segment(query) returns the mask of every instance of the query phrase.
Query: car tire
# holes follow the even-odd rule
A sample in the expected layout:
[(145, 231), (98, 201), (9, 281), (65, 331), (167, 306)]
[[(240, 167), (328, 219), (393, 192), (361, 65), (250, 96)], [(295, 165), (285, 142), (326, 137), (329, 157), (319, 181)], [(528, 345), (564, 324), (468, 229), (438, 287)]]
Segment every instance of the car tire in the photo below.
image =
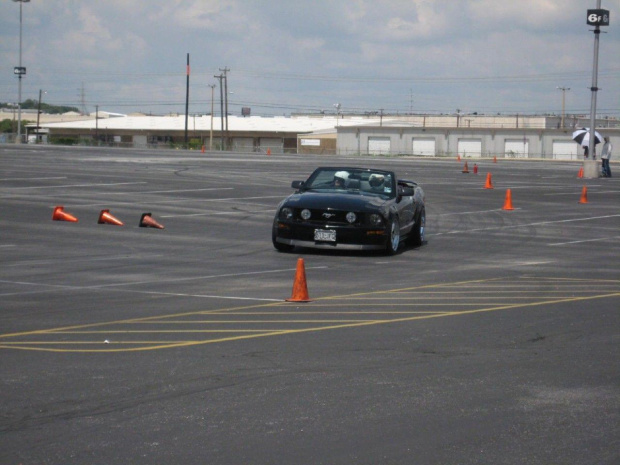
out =
[(398, 251), (400, 243), (400, 224), (398, 218), (394, 216), (390, 220), (388, 226), (388, 238), (386, 246), (386, 255), (395, 255)]
[(275, 249), (280, 252), (289, 252), (293, 250), (295, 246), (278, 242), (277, 243), (276, 236), (276, 232), (274, 228), (272, 231), (272, 242)]
[(415, 247), (423, 246), (425, 235), (425, 223), (426, 221), (425, 208), (422, 209), (413, 228), (411, 235), (410, 244)]

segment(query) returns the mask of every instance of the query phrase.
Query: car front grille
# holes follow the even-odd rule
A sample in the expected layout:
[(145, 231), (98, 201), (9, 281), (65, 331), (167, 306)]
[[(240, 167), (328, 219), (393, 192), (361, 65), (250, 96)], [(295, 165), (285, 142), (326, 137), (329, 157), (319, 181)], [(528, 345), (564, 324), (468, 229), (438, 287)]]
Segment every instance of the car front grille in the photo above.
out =
[[(348, 225), (350, 224), (346, 218), (348, 211), (326, 210), (319, 210), (311, 209), (311, 216), (309, 220), (304, 220), (301, 216), (301, 209), (295, 210), (295, 219), (302, 222), (316, 224)], [(360, 224), (363, 219), (363, 214), (356, 212), (357, 218), (355, 224)]]

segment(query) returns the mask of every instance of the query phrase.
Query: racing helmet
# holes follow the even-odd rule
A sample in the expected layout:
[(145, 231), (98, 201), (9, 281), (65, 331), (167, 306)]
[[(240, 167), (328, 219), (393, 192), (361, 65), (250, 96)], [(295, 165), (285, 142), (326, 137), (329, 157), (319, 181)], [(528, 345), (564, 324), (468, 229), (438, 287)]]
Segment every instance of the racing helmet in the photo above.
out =
[(385, 178), (383, 175), (379, 174), (371, 174), (368, 181), (371, 187), (376, 188), (376, 187), (380, 187), (384, 182)]
[(334, 175), (334, 182), (339, 182), (344, 186), (349, 177), (349, 173), (346, 171), (337, 171)]

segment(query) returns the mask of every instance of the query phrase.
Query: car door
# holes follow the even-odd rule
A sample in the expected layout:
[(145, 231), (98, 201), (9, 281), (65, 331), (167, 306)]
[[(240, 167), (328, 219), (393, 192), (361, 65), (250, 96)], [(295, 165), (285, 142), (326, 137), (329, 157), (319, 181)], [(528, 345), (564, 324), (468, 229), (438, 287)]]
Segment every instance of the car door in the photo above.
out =
[(406, 193), (414, 193), (412, 192), (402, 192), (406, 189), (413, 191), (410, 186), (399, 183), (397, 187), (398, 191), (396, 201), (396, 207), (399, 215), (401, 232), (403, 234), (407, 234), (411, 229), (414, 223), (415, 211), (414, 206), (413, 195), (403, 195)]

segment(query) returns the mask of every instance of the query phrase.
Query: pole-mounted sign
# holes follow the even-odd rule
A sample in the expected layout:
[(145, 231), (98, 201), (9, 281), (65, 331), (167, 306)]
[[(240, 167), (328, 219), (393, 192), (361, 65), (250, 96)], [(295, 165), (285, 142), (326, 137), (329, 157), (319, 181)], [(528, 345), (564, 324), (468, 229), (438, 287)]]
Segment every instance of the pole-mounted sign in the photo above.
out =
[(591, 26), (609, 26), (609, 10), (601, 9), (588, 9), (587, 12), (587, 24)]
[(22, 66), (18, 67), (14, 67), (14, 74), (17, 75), (25, 75), (26, 73), (26, 67), (21, 67)]

